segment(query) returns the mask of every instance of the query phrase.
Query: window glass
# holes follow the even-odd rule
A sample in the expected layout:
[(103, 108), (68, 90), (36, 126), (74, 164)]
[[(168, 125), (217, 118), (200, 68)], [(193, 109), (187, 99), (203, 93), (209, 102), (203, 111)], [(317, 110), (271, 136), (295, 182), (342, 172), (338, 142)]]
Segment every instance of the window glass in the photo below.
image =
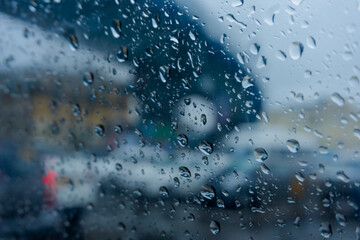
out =
[(331, 0), (324, 2), (304, 0), (259, 1), (111, 0), (90, 1), (86, 0), (0, 0), (0, 123), (0, 239), (7, 239), (305, 239), (360, 239), (359, 210), (360, 199), (359, 118), (359, 20), (360, 2), (356, 0), (341, 2)]

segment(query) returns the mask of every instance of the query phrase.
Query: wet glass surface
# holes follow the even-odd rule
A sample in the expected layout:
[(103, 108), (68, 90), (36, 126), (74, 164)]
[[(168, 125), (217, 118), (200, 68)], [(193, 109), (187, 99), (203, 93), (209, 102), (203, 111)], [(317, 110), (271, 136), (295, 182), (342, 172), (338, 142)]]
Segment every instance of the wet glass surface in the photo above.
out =
[(305, 0), (277, 1), (260, 1), (110, 0), (98, 1), (46, 0), (16, 1), (0, 0), (0, 103), (0, 239), (325, 239), (360, 239), (359, 207), (360, 203), (360, 137), (359, 26), (360, 1), (354, 0), (345, 2), (329, 1), (323, 3)]

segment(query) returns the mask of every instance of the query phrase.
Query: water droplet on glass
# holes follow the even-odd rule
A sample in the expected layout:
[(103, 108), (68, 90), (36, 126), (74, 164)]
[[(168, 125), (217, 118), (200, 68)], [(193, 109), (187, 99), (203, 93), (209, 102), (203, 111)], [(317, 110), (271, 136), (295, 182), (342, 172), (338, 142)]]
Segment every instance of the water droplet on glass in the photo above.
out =
[(180, 134), (177, 136), (177, 140), (180, 146), (184, 147), (185, 146), (188, 144), (188, 139), (186, 135), (184, 134)]
[(261, 171), (265, 174), (269, 175), (271, 172), (269, 168), (263, 163), (260, 164)]
[(118, 38), (120, 37), (121, 29), (121, 21), (117, 19), (114, 19), (112, 22), (111, 29), (110, 27), (111, 31), (111, 32), (114, 38)]
[(331, 100), (336, 104), (339, 106), (343, 106), (345, 104), (345, 100), (344, 99), (339, 93), (336, 92), (331, 95)]
[(331, 224), (323, 222), (324, 223), (321, 223), (319, 230), (322, 237), (326, 238), (330, 238), (332, 235), (332, 229)]
[(253, 55), (257, 55), (259, 53), (260, 47), (257, 43), (253, 43), (255, 44), (250, 45), (249, 49), (250, 51)]
[(340, 213), (336, 213), (335, 216), (336, 219), (340, 226), (346, 227), (347, 220), (346, 216)]
[(203, 185), (202, 188), (201, 192), (200, 192), (203, 197), (207, 199), (213, 199), (216, 195), (216, 193), (214, 187), (210, 185), (206, 184), (207, 185)]
[(267, 59), (263, 56), (260, 56), (258, 59), (257, 64), (256, 62), (256, 67), (260, 69), (266, 67), (267, 63)]
[(252, 79), (251, 77), (250, 79), (250, 77), (246, 75), (242, 80), (241, 83), (243, 88), (245, 89), (249, 87), (252, 87), (253, 86)]
[(316, 40), (311, 36), (310, 36), (306, 39), (307, 45), (308, 47), (312, 49), (315, 49), (316, 47)]
[(160, 78), (163, 83), (166, 83), (170, 75), (170, 68), (167, 66), (161, 66), (159, 69), (159, 74)]
[(128, 51), (127, 47), (123, 46), (117, 53), (116, 55), (118, 62), (122, 63), (125, 62), (128, 58)]
[(244, 0), (234, 0), (233, 2), (232, 0), (231, 6), (234, 7), (239, 7), (243, 5), (244, 4)]
[(189, 169), (186, 167), (183, 166), (179, 167), (179, 172), (181, 177), (188, 178), (192, 177), (191, 176), (191, 173)]
[(360, 140), (360, 129), (354, 129), (353, 132), (354, 136)]
[(344, 172), (345, 171), (339, 171), (336, 173), (336, 177), (340, 180), (346, 183), (347, 183), (351, 180), (350, 179)]
[(114, 128), (115, 133), (120, 134), (121, 134), (123, 130), (121, 126), (120, 125), (116, 125)]
[(96, 126), (95, 126), (94, 130), (97, 135), (102, 137), (103, 136), (105, 135), (105, 129), (103, 125), (98, 125)]
[(289, 49), (289, 53), (290, 57), (294, 60), (297, 60), (301, 58), (303, 51), (304, 47), (302, 43), (298, 42), (292, 42), (290, 45)]
[(116, 163), (115, 165), (115, 169), (118, 171), (121, 171), (123, 168), (121, 164), (120, 163)]
[(304, 0), (291, 0), (292, 3), (297, 6), (301, 4), (303, 1)]
[(211, 233), (215, 235), (219, 234), (220, 230), (220, 226), (219, 222), (218, 222), (214, 220), (213, 219), (210, 223), (210, 225), (209, 225)]
[(305, 181), (305, 177), (301, 172), (297, 172), (295, 175), (296, 179), (300, 182), (304, 182)]
[[(226, 18), (230, 23), (234, 23), (241, 26), (242, 28), (246, 28), (247, 26), (246, 24), (236, 19), (233, 14), (228, 14), (227, 13)], [(226, 36), (224, 33), (225, 37), (226, 37)]]
[(261, 148), (257, 148), (254, 150), (254, 154), (255, 158), (258, 162), (262, 162), (266, 160), (268, 157), (268, 155), (265, 149), (260, 147)]
[(207, 118), (205, 114), (202, 114), (201, 117), (201, 123), (204, 125), (206, 125), (207, 121)]
[(210, 155), (213, 151), (213, 145), (209, 142), (205, 140), (201, 141), (201, 142), (198, 147), (200, 151), (207, 155)]
[(168, 189), (164, 186), (163, 186), (159, 188), (159, 192), (162, 197), (168, 197), (169, 195)]
[(83, 76), (83, 83), (85, 86), (89, 86), (89, 85), (93, 84), (94, 80), (94, 76), (93, 73), (89, 72), (86, 72)]
[(287, 56), (283, 51), (279, 50), (275, 53), (275, 57), (281, 61), (285, 61), (287, 57)]
[(300, 147), (300, 145), (298, 141), (294, 139), (290, 139), (286, 141), (286, 145), (290, 152), (295, 153), (299, 151)]
[(70, 34), (69, 37), (70, 42), (70, 46), (71, 50), (75, 51), (76, 50), (79, 48), (79, 43), (77, 38), (75, 34)]

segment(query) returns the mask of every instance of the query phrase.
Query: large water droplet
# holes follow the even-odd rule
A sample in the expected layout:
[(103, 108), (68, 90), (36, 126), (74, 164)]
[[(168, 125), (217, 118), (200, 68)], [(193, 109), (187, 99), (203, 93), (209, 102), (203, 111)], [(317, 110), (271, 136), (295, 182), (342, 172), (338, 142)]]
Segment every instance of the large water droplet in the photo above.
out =
[(357, 137), (360, 141), (360, 129), (354, 129), (353, 132), (354, 136)]
[(121, 29), (121, 21), (117, 19), (114, 19), (112, 22), (111, 29), (110, 27), (111, 31), (111, 32), (114, 38), (118, 38), (120, 37)]
[(265, 174), (269, 175), (271, 172), (269, 168), (263, 163), (260, 164), (261, 171)]
[(180, 134), (177, 136), (177, 140), (180, 146), (185, 147), (188, 143), (188, 139), (186, 135), (184, 134)]
[(213, 145), (209, 142), (205, 140), (201, 141), (198, 147), (200, 151), (207, 155), (210, 155), (213, 151)]
[(345, 104), (345, 100), (344, 99), (339, 93), (336, 92), (331, 95), (331, 100), (336, 104), (339, 106), (343, 106)]
[(340, 213), (336, 213), (335, 216), (336, 219), (340, 226), (346, 227), (347, 220), (346, 216)]
[(294, 60), (297, 60), (301, 58), (303, 51), (304, 47), (302, 43), (295, 41), (297, 42), (292, 42), (290, 45), (289, 49), (289, 53), (290, 57)]
[(181, 177), (188, 178), (192, 177), (191, 176), (191, 173), (189, 169), (187, 167), (183, 166), (182, 166), (180, 167), (179, 168), (179, 172)]
[(100, 125), (95, 126), (94, 130), (97, 135), (102, 137), (103, 136), (105, 135), (105, 130), (104, 126), (100, 124)]
[(268, 155), (265, 149), (260, 147), (261, 148), (257, 148), (254, 150), (254, 154), (255, 158), (258, 162), (262, 162), (266, 160), (268, 157)]
[(299, 151), (300, 147), (300, 145), (298, 141), (294, 139), (290, 139), (286, 141), (286, 145), (290, 152), (295, 153)]
[(304, 182), (305, 181), (305, 177), (301, 172), (297, 172), (295, 175), (296, 179), (300, 182)]
[(118, 62), (122, 63), (125, 62), (128, 58), (128, 51), (127, 47), (123, 46), (117, 53), (116, 55)]
[(202, 114), (201, 117), (201, 123), (204, 125), (206, 125), (207, 121), (207, 118), (205, 114)]
[(200, 192), (203, 197), (207, 199), (213, 199), (216, 195), (215, 188), (213, 186), (206, 184), (207, 185), (203, 185), (202, 188), (201, 192)]
[(234, 0), (233, 2), (232, 0), (231, 6), (234, 7), (239, 7), (243, 5), (244, 4), (244, 0)]
[(315, 49), (316, 47), (316, 40), (311, 36), (310, 36), (306, 39), (307, 45), (308, 47), (312, 49)]
[(161, 66), (159, 69), (159, 74), (160, 78), (163, 83), (166, 83), (170, 75), (170, 68), (167, 66)]
[(346, 183), (347, 183), (351, 180), (350, 179), (344, 172), (345, 171), (339, 171), (336, 173), (336, 177), (340, 180)]
[(79, 43), (77, 38), (75, 34), (70, 34), (69, 37), (70, 42), (70, 46), (71, 50), (75, 51), (76, 50), (79, 48)]
[(211, 233), (215, 235), (219, 234), (220, 230), (220, 226), (219, 222), (218, 222), (214, 220), (213, 219), (210, 223), (210, 225), (209, 225)]
[(94, 76), (93, 73), (89, 72), (86, 72), (83, 77), (83, 83), (85, 86), (89, 86), (89, 85), (93, 84), (94, 80)]
[(319, 230), (321, 235), (325, 238), (330, 238), (332, 235), (332, 229), (331, 224), (323, 222), (324, 223), (321, 223)]

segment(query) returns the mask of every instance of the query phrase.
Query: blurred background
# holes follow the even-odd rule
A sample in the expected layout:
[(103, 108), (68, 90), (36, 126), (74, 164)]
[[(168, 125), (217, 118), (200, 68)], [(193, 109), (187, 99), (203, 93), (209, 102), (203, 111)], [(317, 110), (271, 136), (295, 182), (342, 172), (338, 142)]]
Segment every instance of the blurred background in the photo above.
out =
[(87, 1), (77, 0), (0, 0), (0, 123), (0, 239), (319, 239), (360, 239), (359, 207), (360, 203), (359, 118), (359, 37), (358, 26), (360, 2), (355, 0), (345, 2), (331, 1), (326, 2), (301, 0), (253, 1), (120, 0)]

